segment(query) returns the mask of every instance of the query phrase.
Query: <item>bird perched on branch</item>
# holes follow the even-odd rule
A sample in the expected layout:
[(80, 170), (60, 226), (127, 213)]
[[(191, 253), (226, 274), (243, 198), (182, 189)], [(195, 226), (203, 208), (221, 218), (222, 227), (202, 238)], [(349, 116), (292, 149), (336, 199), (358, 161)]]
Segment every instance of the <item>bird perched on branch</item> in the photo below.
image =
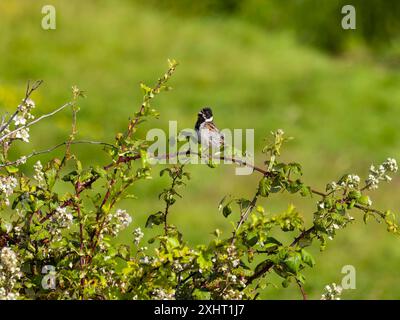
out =
[(224, 144), (224, 137), (216, 126), (213, 121), (213, 115), (212, 111), (209, 107), (205, 107), (198, 113), (198, 117), (197, 121), (195, 125), (195, 129), (198, 138), (198, 142), (202, 144), (203, 147), (207, 148), (211, 148), (214, 150), (219, 150)]

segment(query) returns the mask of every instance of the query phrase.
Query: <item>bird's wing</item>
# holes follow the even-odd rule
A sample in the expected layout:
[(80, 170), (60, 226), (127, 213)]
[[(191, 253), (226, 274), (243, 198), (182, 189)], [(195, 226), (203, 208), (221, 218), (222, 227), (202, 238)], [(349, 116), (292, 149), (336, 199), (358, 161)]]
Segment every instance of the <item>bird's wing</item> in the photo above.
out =
[(210, 130), (209, 131), (210, 135), (216, 144), (222, 145), (224, 142), (224, 138), (220, 131), (218, 129), (213, 122), (205, 122), (202, 127), (202, 129)]

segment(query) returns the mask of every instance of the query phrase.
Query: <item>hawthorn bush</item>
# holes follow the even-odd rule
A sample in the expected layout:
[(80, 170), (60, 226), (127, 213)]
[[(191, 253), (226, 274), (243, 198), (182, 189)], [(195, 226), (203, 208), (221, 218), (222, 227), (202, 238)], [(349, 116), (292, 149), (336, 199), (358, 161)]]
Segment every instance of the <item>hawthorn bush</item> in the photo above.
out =
[[(259, 168), (237, 158), (232, 158), (233, 165), (250, 166), (260, 177), (258, 185), (254, 186), (254, 197), (250, 199), (226, 197), (220, 203), (220, 211), (227, 219), (234, 210), (241, 215), (228, 238), (223, 237), (218, 229), (214, 231), (215, 238), (209, 243), (191, 247), (185, 242), (184, 235), (173, 225), (168, 222), (168, 215), (179, 196), (179, 189), (185, 186), (191, 177), (184, 164), (166, 165), (159, 175), (169, 175), (171, 183), (158, 197), (165, 203), (164, 210), (148, 216), (146, 227), (158, 230), (157, 235), (149, 240), (150, 250), (143, 241), (144, 232), (139, 228), (134, 229), (130, 246), (112, 241), (133, 220), (126, 211), (118, 208), (120, 200), (133, 197), (128, 188), (152, 177), (148, 142), (138, 135), (137, 128), (142, 122), (160, 116), (150, 104), (155, 96), (168, 89), (167, 83), (175, 71), (177, 63), (169, 60), (169, 69), (152, 88), (141, 84), (144, 93), (142, 105), (129, 121), (126, 131), (116, 135), (114, 144), (75, 139), (79, 97), (84, 93), (74, 86), (72, 100), (51, 113), (35, 118), (31, 113), (36, 104), (29, 97), (41, 85), (40, 81), (28, 85), (25, 97), (12, 115), (4, 115), (0, 127), (0, 207), (0, 299), (256, 299), (269, 280), (269, 275), (273, 272), (281, 276), (283, 288), (292, 283), (299, 286), (305, 299), (303, 270), (315, 266), (314, 258), (306, 249), (317, 241), (323, 250), (327, 239), (333, 239), (337, 233), (355, 219), (349, 214), (354, 210), (361, 211), (366, 222), (371, 217), (385, 222), (388, 232), (399, 234), (394, 214), (390, 211), (381, 211), (372, 207), (372, 201), (365, 191), (376, 189), (381, 181), (391, 181), (390, 175), (398, 170), (396, 161), (389, 158), (377, 167), (372, 166), (364, 183), (357, 175), (347, 174), (334, 182), (328, 183), (325, 191), (318, 191), (303, 183), (301, 165), (295, 162), (285, 163), (278, 161), (282, 146), (288, 140), (281, 129), (272, 133), (272, 139), (263, 150), (265, 161)], [(67, 108), (72, 110), (72, 130), (67, 140), (49, 149), (29, 154), (14, 160), (9, 158), (9, 151), (15, 141), (20, 140), (29, 143), (29, 127)], [(317, 198), (312, 225), (306, 226), (300, 213), (292, 206), (279, 215), (267, 214), (257, 201), (283, 192)], [(110, 159), (103, 167), (82, 164), (73, 152), (73, 144), (102, 144)], [(43, 153), (49, 153), (58, 148), (66, 148), (62, 159), (55, 158), (43, 164), (38, 160), (34, 165), (34, 174), (30, 176), (21, 171), (21, 165)], [(289, 232), (296, 235), (291, 243), (287, 243), (272, 234)], [(334, 285), (322, 298), (333, 299), (340, 290)], [(68, 184), (70, 192), (61, 193), (57, 185)], [(177, 157), (179, 154), (165, 154), (165, 158)]]

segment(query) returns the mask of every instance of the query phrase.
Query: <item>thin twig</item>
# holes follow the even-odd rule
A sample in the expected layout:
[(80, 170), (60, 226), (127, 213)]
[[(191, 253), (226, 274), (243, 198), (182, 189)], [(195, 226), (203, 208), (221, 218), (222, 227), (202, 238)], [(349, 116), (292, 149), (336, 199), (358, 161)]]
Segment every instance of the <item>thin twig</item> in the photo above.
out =
[[(169, 201), (166, 201), (166, 205), (164, 213), (164, 232), (166, 236), (168, 232), (168, 228), (167, 217), (169, 213), (169, 209), (171, 205)], [(172, 190), (175, 186), (176, 181), (178, 177), (176, 176), (174, 176), (172, 180), (171, 186), (170, 190)]]
[[(62, 142), (48, 149), (43, 150), (39, 151), (35, 151), (25, 156), (23, 156), (27, 159), (28, 159), (35, 156), (49, 153), (67, 144), (67, 142)], [(103, 145), (113, 147), (113, 145), (105, 142), (94, 141), (86, 140), (81, 140), (77, 141), (72, 141), (71, 144), (88, 144)], [(21, 163), (21, 159), (20, 159), (13, 161), (1, 164), (0, 163), (0, 168), (14, 165), (19, 164)]]
[(249, 205), (243, 213), (241, 213), (240, 219), (237, 224), (236, 228), (234, 229), (233, 234), (231, 241), (231, 245), (235, 245), (234, 244), (236, 240), (236, 236), (241, 226), (246, 220), (247, 219), (249, 214), (251, 213), (255, 206), (257, 201), (258, 195), (258, 193), (256, 193), (256, 194)]
[[(267, 272), (272, 268), (274, 264), (270, 262), (264, 265), (264, 267), (247, 278), (247, 283), (249, 284), (266, 273)], [(304, 231), (296, 238), (294, 240), (290, 245), (290, 247), (294, 247), (295, 246), (302, 240), (308, 236), (315, 230), (315, 229), (314, 225), (308, 229)]]
[(296, 279), (296, 282), (299, 287), (300, 290), (303, 298), (303, 300), (307, 300), (308, 299), (307, 295), (303, 286), (300, 282), (300, 281)]
[[(27, 100), (28, 100), (30, 96), (43, 82), (43, 80), (39, 80), (35, 82), (31, 88), (30, 85), (30, 81), (28, 81), (25, 94), (25, 98), (23, 100), (23, 104), (25, 104)], [(0, 129), (0, 133), (1, 133), (7, 128), (8, 128), (13, 119), (15, 118), (20, 111), (20, 106), (18, 106), (16, 110), (6, 123), (5, 122), (4, 126), (2, 121), (2, 126)]]
[(44, 119), (54, 115), (59, 112), (65, 108), (70, 106), (74, 104), (71, 102), (69, 102), (67, 103), (55, 110), (47, 114), (45, 114), (38, 118), (20, 127), (19, 127), (12, 131), (0, 137), (0, 142), (7, 138), (8, 137), (13, 135), (19, 131), (23, 129), (27, 128), (35, 124)]

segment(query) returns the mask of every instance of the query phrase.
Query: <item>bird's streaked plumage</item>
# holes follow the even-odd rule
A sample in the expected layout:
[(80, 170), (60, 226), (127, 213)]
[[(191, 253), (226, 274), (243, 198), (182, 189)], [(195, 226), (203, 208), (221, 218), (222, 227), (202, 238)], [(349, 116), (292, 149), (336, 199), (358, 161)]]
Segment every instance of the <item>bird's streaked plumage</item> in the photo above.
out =
[(211, 148), (218, 150), (223, 146), (224, 140), (223, 136), (220, 132), (216, 126), (213, 121), (213, 115), (212, 110), (208, 107), (204, 107), (206, 108), (201, 109), (198, 114), (198, 118), (195, 127), (197, 134), (198, 138), (198, 142), (202, 144), (204, 147)]

